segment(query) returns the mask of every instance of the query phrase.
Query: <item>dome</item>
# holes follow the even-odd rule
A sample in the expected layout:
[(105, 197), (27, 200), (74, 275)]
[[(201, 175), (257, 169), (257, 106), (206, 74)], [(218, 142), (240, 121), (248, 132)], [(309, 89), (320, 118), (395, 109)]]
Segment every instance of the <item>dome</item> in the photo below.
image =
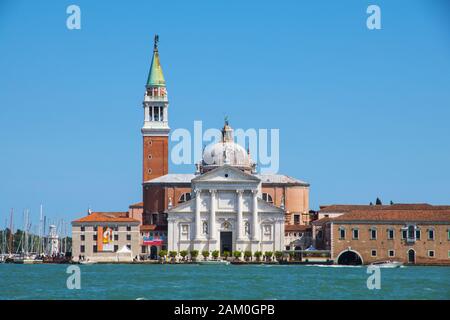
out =
[(223, 165), (228, 165), (236, 167), (244, 171), (253, 172), (255, 169), (255, 164), (253, 163), (249, 154), (242, 146), (234, 142), (233, 137), (233, 129), (228, 125), (228, 121), (226, 120), (224, 128), (222, 130), (222, 141), (214, 144), (209, 145), (204, 149), (201, 162), (197, 168), (197, 171), (202, 173)]
[(232, 142), (221, 142), (210, 145), (204, 149), (202, 160), (204, 166), (220, 166), (226, 164), (233, 166), (244, 167), (250, 167), (250, 160), (248, 155), (246, 151), (243, 147), (236, 143)]

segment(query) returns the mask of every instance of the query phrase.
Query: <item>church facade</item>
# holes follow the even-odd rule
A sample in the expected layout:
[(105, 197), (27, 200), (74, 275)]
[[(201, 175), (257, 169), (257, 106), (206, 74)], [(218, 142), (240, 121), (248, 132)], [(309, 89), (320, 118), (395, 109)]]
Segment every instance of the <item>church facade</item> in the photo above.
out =
[[(134, 233), (127, 235), (125, 245), (132, 250), (132, 257), (156, 259), (161, 250), (178, 251), (187, 250), (231, 252), (238, 251), (264, 252), (297, 249), (305, 249), (306, 244), (304, 240), (293, 238), (292, 234), (300, 236), (310, 224), (309, 203), (309, 183), (281, 174), (259, 174), (249, 152), (234, 141), (233, 130), (227, 120), (222, 130), (222, 141), (204, 148), (202, 160), (196, 166), (195, 171), (187, 174), (169, 173), (169, 99), (158, 50), (158, 39), (156, 35), (150, 69), (145, 89), (143, 105), (143, 125), (141, 129), (143, 146), (143, 179), (142, 183), (143, 201), (129, 206), (129, 211), (119, 215), (139, 222), (138, 251), (134, 244), (136, 240)], [(74, 232), (74, 245), (85, 250), (87, 245), (85, 235)], [(111, 248), (119, 248), (114, 244), (118, 222), (111, 218), (108, 223), (112, 225)], [(84, 219), (73, 221), (73, 228), (85, 229)], [(94, 228), (103, 223), (90, 216), (88, 224)], [(289, 238), (284, 231), (287, 226), (289, 230)]]
[[(170, 174), (167, 169), (168, 156), (167, 139), (170, 130), (168, 124), (169, 106), (165, 82), (160, 63), (158, 50), (156, 42), (144, 99), (143, 152), (143, 231), (151, 224), (156, 228), (168, 230), (165, 243), (158, 247), (158, 252), (162, 248), (172, 251), (192, 250), (229, 252), (234, 251), (280, 251), (288, 248), (285, 244), (285, 225), (306, 225), (310, 223), (309, 210), (309, 184), (285, 175), (275, 174), (258, 174), (248, 151), (234, 141), (233, 130), (227, 120), (222, 130), (222, 142), (207, 146), (204, 150), (201, 162), (196, 165), (196, 170), (191, 174)], [(142, 252), (151, 253), (153, 249), (143, 247)]]

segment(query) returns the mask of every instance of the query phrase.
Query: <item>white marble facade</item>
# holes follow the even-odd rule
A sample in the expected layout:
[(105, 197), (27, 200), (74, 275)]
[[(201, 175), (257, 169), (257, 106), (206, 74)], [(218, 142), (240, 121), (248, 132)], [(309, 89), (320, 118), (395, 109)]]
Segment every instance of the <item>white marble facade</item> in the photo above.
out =
[(282, 251), (284, 244), (284, 210), (274, 206), (261, 199), (261, 180), (253, 174), (247, 173), (228, 165), (222, 165), (208, 172), (197, 176), (191, 181), (193, 190), (192, 199), (173, 208), (168, 213), (168, 250), (172, 251), (191, 250), (226, 251), (248, 251)]

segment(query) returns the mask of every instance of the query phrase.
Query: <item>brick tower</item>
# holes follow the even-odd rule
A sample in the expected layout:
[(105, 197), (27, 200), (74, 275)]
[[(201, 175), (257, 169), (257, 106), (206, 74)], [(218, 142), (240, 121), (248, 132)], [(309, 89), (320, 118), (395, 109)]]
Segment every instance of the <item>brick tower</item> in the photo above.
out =
[(143, 181), (147, 181), (159, 177), (168, 173), (168, 137), (170, 129), (168, 123), (168, 99), (164, 76), (163, 75), (158, 52), (158, 35), (155, 34), (153, 55), (150, 69), (146, 86), (146, 90), (143, 104), (144, 110), (144, 124), (141, 130), (143, 137)]

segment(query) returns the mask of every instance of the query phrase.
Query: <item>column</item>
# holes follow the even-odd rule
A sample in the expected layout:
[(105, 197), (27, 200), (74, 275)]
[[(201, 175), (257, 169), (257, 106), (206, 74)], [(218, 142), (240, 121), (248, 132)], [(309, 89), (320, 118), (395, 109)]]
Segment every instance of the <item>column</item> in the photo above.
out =
[(163, 113), (164, 121), (167, 122), (168, 122), (168, 113), (167, 106), (166, 104), (163, 108)]
[(259, 230), (258, 225), (258, 200), (257, 196), (258, 192), (257, 190), (252, 190), (253, 196), (252, 216), (252, 239), (254, 240), (258, 240), (259, 238), (259, 233), (258, 235)]
[(238, 232), (237, 236), (237, 240), (242, 240), (243, 238), (243, 231), (244, 227), (243, 222), (243, 190), (236, 190), (237, 194), (237, 228)]
[(201, 194), (201, 190), (197, 189), (194, 190), (195, 194), (195, 238), (196, 240), (200, 239), (202, 234), (201, 221), (200, 211), (201, 209), (201, 200), (200, 196)]
[(211, 240), (215, 240), (216, 238), (215, 230), (216, 212), (216, 207), (215, 209), (216, 203), (216, 190), (210, 190), (210, 201), (211, 199), (210, 208), (210, 214), (208, 230), (209, 232), (209, 239)]
[(146, 104), (144, 108), (144, 121), (146, 122), (150, 121), (149, 108), (150, 107)]

